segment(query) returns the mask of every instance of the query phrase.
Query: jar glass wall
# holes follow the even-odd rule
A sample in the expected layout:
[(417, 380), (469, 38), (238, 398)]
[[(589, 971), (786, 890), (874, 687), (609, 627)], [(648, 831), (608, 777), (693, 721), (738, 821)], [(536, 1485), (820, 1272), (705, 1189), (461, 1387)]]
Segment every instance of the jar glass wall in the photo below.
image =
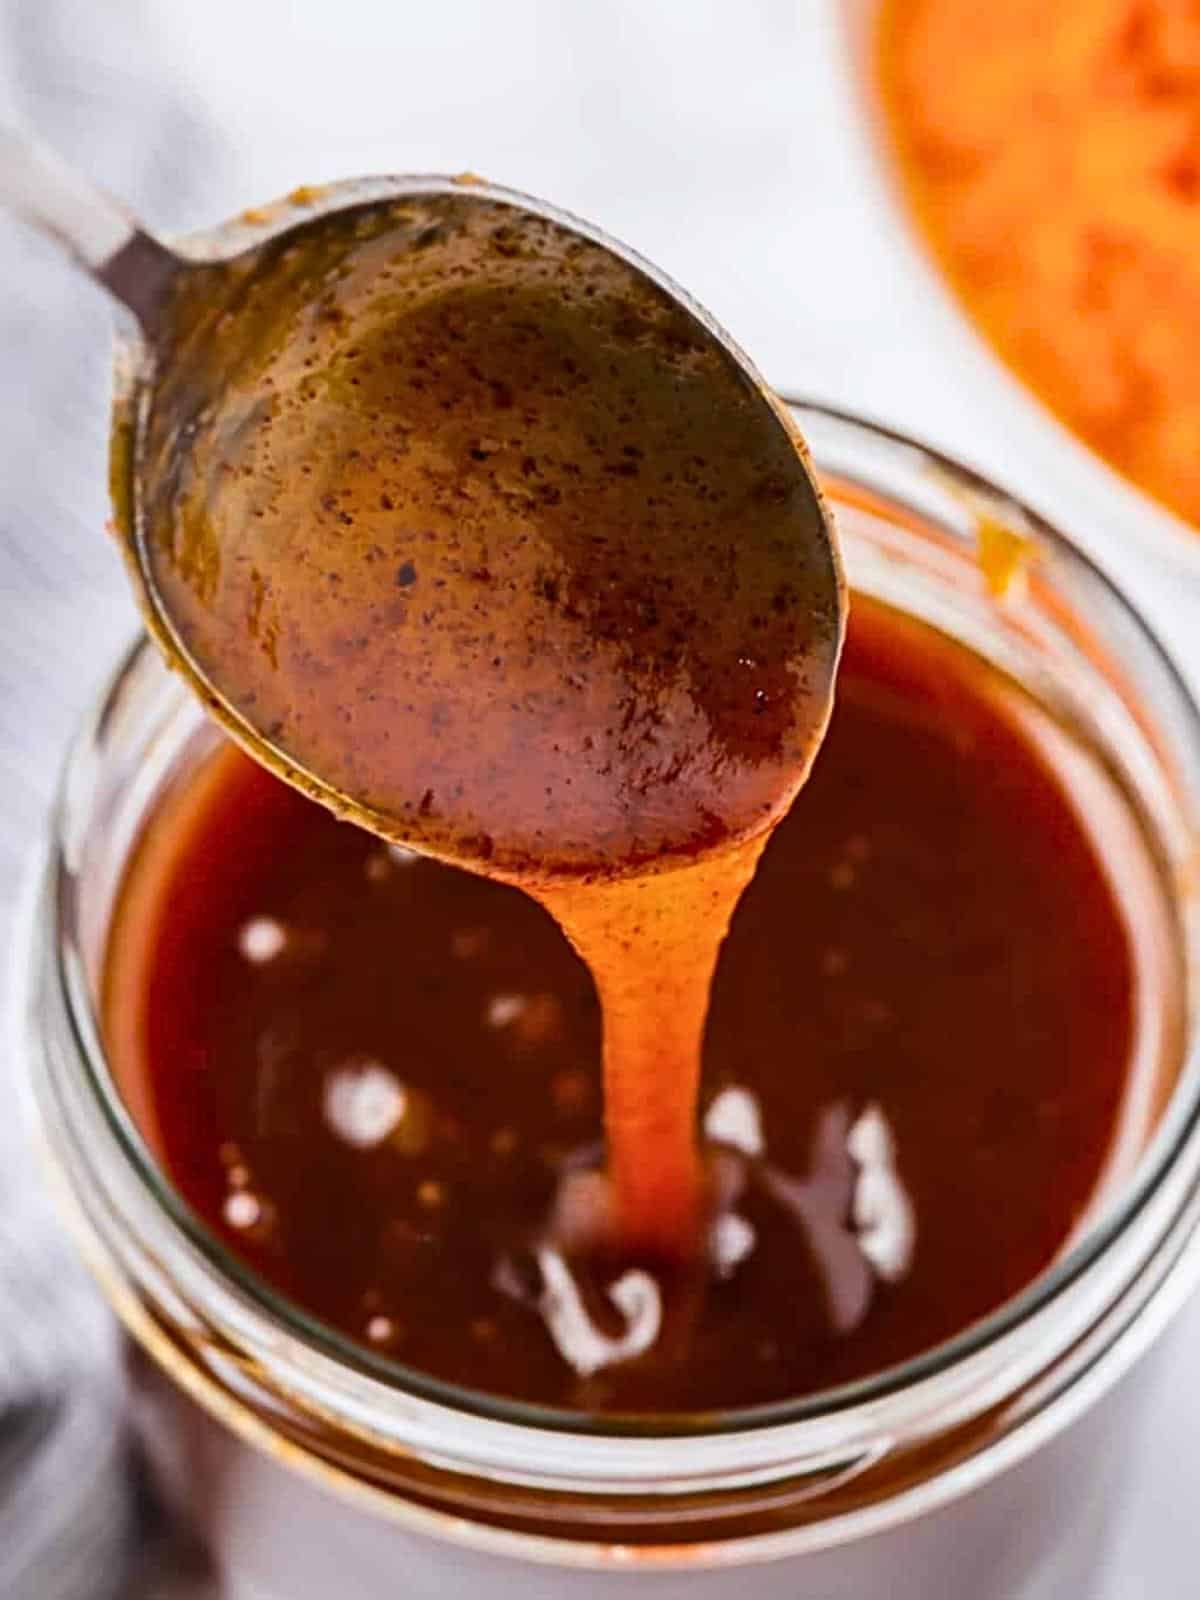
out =
[(1002, 667), (1035, 701), (1108, 831), (1113, 870), (1134, 857), (1148, 864), (1131, 903), (1140, 954), (1158, 975), (1143, 995), (1138, 1099), (1114, 1173), (1059, 1260), (1021, 1295), (943, 1346), (868, 1380), (784, 1406), (655, 1424), (573, 1417), (450, 1388), (363, 1350), (283, 1301), (228, 1252), (181, 1201), (157, 1166), (106, 1062), (96, 1016), (109, 922), (128, 856), (159, 796), (218, 736), (144, 642), (128, 656), (69, 756), (44, 867), (23, 933), (18, 1019), (40, 1135), (82, 1247), (143, 1354), (133, 1362), (141, 1417), (165, 1482), (173, 1480), (234, 1584), (264, 1600), (305, 1600), (340, 1587), (366, 1600), (393, 1594), (619, 1595), (632, 1568), (654, 1570), (659, 1593), (726, 1592), (732, 1564), (752, 1595), (857, 1594), (925, 1595), (973, 1550), (972, 1594), (1066, 1593), (1093, 1554), (1116, 1452), (1095, 1445), (1135, 1403), (1136, 1384), (1118, 1382), (1182, 1298), (1195, 1272), (1200, 1061), (1192, 1039), (1197, 962), (1195, 847), (1200, 821), (1200, 724), (1193, 704), (1138, 614), (1068, 542), (990, 485), (908, 441), (848, 418), (802, 405), (796, 409), (838, 513), (851, 586), (936, 625)]

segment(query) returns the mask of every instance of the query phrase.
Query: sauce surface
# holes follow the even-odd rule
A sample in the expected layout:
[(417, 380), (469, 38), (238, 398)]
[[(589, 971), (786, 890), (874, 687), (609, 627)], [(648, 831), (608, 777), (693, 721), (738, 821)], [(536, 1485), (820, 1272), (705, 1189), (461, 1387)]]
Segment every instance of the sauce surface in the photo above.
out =
[[(872, 602), (856, 599), (832, 725), (809, 782), (776, 832), (736, 913), (714, 980), (700, 1089), (709, 1163), (722, 1198), (703, 1258), (688, 1271), (621, 1249), (572, 1251), (570, 1209), (602, 1162), (601, 1023), (593, 981), (549, 915), (521, 891), (395, 849), (332, 817), (225, 747), (179, 784), (148, 829), (120, 897), (107, 976), (104, 1032), (127, 1101), (178, 1190), (228, 1247), (297, 1305), (381, 1355), (455, 1385), (587, 1412), (689, 1412), (788, 1399), (882, 1370), (956, 1333), (1028, 1284), (1060, 1251), (1094, 1196), (1112, 1148), (1134, 1048), (1136, 971), (1124, 917), (1069, 792), (1020, 722), (1021, 692), (956, 644)], [(549, 1328), (547, 1287), (577, 1294), (591, 1332), (612, 1346), (639, 1320), (644, 1282), (618, 1307), (609, 1291), (646, 1268), (661, 1301), (661, 1326), (643, 1354), (588, 1370), (589, 1343)], [(558, 1207), (557, 1249), (545, 1254), (546, 1218)]]

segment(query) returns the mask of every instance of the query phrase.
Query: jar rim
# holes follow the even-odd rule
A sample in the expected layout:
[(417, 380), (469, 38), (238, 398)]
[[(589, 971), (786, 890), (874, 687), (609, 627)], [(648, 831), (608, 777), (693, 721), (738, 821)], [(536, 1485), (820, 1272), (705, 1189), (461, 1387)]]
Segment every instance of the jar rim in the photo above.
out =
[[(137, 1180), (195, 1256), (218, 1274), (240, 1305), (279, 1324), (326, 1381), (335, 1370), (361, 1388), (352, 1408), (363, 1414), (402, 1403), (407, 1424), (420, 1416), (423, 1432), (433, 1440), (447, 1417), (496, 1427), (496, 1452), (506, 1456), (514, 1434), (559, 1435), (566, 1455), (587, 1443), (595, 1471), (606, 1476), (605, 1443), (619, 1448), (623, 1477), (639, 1443), (659, 1452), (672, 1439), (687, 1448), (686, 1477), (711, 1471), (708, 1455), (696, 1449), (711, 1440), (714, 1460), (728, 1453), (730, 1438), (779, 1437), (774, 1466), (797, 1451), (788, 1442), (799, 1424), (805, 1427), (805, 1463), (823, 1446), (845, 1453), (848, 1424), (857, 1424), (860, 1439), (879, 1431), (898, 1396), (913, 1400), (952, 1371), (977, 1405), (988, 1371), (987, 1356), (1000, 1344), (1027, 1333), (1062, 1296), (1089, 1276), (1113, 1243), (1150, 1204), (1183, 1153), (1200, 1143), (1200, 1046), (1192, 1041), (1158, 1125), (1114, 1205), (1062, 1257), (1018, 1294), (949, 1339), (879, 1373), (796, 1399), (700, 1416), (662, 1414), (594, 1416), (502, 1398), (444, 1382), (370, 1351), (283, 1297), (224, 1246), (175, 1189), (147, 1145), (110, 1074), (83, 968), (54, 938), (67, 1015), (90, 1089)], [(975, 471), (895, 430), (841, 410), (788, 396), (784, 400), (811, 441), (819, 468), (828, 472), (839, 443), (865, 443), (923, 461), (947, 482), (1005, 508), (1086, 594), (1091, 604), (1115, 618), (1126, 644), (1143, 651), (1169, 700), (1173, 755), (1185, 765), (1187, 786), (1200, 797), (1200, 709), (1148, 622), (1092, 559), (1038, 514)], [(55, 918), (61, 914), (60, 880), (67, 867), (63, 831), (73, 772), (96, 749), (128, 674), (153, 648), (144, 636), (126, 653), (70, 751), (55, 814), (50, 873)], [(1191, 969), (1197, 962), (1196, 929), (1184, 927)], [(1025, 1338), (1022, 1358), (1036, 1371), (1035, 1340)], [(895, 484), (880, 484), (880, 493), (896, 504)]]

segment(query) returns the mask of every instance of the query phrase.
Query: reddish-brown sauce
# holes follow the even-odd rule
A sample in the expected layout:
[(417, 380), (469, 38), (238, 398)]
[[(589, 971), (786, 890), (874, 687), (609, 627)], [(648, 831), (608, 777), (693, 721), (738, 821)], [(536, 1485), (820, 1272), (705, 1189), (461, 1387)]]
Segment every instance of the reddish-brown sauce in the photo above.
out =
[[(749, 1091), (761, 1117), (766, 1153), (746, 1162), (718, 1152), (726, 1211), (753, 1231), (753, 1248), (729, 1274), (654, 1270), (665, 1294), (663, 1333), (642, 1357), (582, 1377), (560, 1356), (532, 1302), (543, 1287), (533, 1254), (567, 1169), (595, 1166), (603, 1130), (599, 1014), (592, 979), (546, 912), (520, 891), (420, 858), (398, 857), (224, 748), (184, 779), (149, 826), (121, 895), (107, 974), (105, 1025), (112, 1058), (136, 1117), (184, 1198), (236, 1254), (297, 1305), (380, 1354), (441, 1380), (588, 1412), (702, 1410), (783, 1399), (872, 1373), (949, 1337), (1018, 1291), (1055, 1257), (1088, 1205), (1111, 1149), (1133, 1046), (1135, 972), (1124, 918), (1067, 789), (1020, 724), (1020, 691), (934, 632), (864, 600), (855, 605), (832, 726), (808, 784), (769, 843), (719, 959), (703, 1052), (703, 1107), (733, 1087)], [(889, 1174), (916, 1222), (904, 1260), (883, 1271), (867, 1246), (871, 1211), (862, 1180), (881, 1129), (893, 1148)], [(594, 1322), (611, 1333), (621, 1324), (604, 1291), (631, 1266), (625, 1255), (588, 1252), (570, 1261)], [(669, 994), (652, 1012), (662, 1030), (675, 1026)]]
[(322, 219), (263, 249), (255, 271), (216, 268), (175, 311), (173, 347), (142, 440), (148, 560), (179, 641), (231, 708), (290, 765), (378, 832), (528, 889), (552, 911), (588, 963), (602, 1000), (614, 1224), (628, 1244), (680, 1259), (694, 1251), (705, 1205), (694, 1132), (699, 1054), (713, 966), (727, 923), (767, 833), (801, 785), (827, 719), (843, 619), (839, 571), (794, 431), (727, 350), (642, 270), (561, 226), (467, 192)]

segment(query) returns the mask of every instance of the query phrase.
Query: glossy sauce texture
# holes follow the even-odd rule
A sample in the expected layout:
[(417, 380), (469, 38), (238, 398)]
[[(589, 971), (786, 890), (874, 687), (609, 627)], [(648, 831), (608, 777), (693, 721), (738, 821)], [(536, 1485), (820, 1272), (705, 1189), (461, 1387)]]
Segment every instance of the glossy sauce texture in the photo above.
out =
[(536, 882), (655, 869), (762, 831), (795, 793), (826, 720), (842, 624), (839, 574), (796, 433), (728, 352), (646, 275), (589, 240), (468, 192), (327, 218), (294, 231), (183, 307), (142, 443), (148, 557), (162, 600), (189, 654), (250, 725), (383, 832), (491, 873)]
[[(1135, 970), (1124, 919), (1071, 798), (1019, 723), (1020, 692), (974, 658), (922, 626), (861, 600), (853, 616), (833, 723), (809, 783), (770, 842), (720, 958), (702, 1059), (705, 1114), (739, 1089), (743, 1143), (748, 1102), (758, 1113), (765, 1149), (751, 1160), (719, 1151), (746, 1256), (730, 1270), (655, 1271), (665, 1302), (663, 1332), (642, 1358), (583, 1376), (561, 1357), (537, 1311), (536, 1245), (567, 1170), (596, 1166), (602, 1130), (599, 1016), (591, 978), (548, 915), (522, 892), (387, 848), (300, 798), (229, 749), (212, 758), (177, 791), (149, 829), (122, 895), (107, 977), (106, 1040), (131, 1107), (182, 1194), (232, 1250), (297, 1305), (382, 1354), (442, 1380), (586, 1412), (706, 1410), (785, 1399), (878, 1371), (950, 1336), (1018, 1291), (1052, 1260), (1088, 1206), (1112, 1146), (1133, 1048)], [(636, 1262), (619, 1253), (571, 1260), (591, 1316), (602, 1329), (620, 1331), (607, 1289)], [(863, 1175), (916, 1226), (904, 1253), (883, 1251)]]
[(695, 1251), (706, 1199), (694, 1136), (700, 1044), (717, 950), (765, 836), (801, 785), (827, 721), (842, 626), (841, 576), (795, 431), (725, 348), (643, 271), (582, 236), (468, 191), (312, 222), (175, 308), (175, 342), (148, 420), (143, 458), (149, 561), (160, 598), (192, 662), (276, 753), (380, 833), (529, 888), (557, 917), (594, 973), (602, 1003), (613, 1224), (630, 1246), (679, 1259)]

